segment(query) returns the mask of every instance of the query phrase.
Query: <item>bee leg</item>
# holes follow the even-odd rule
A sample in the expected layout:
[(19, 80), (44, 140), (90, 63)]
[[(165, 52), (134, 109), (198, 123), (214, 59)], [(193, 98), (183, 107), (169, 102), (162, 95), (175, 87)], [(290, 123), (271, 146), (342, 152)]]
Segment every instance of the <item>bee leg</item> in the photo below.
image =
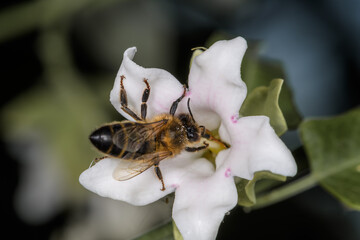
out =
[(144, 91), (143, 92), (142, 98), (141, 111), (141, 117), (144, 121), (146, 119), (147, 111), (147, 105), (146, 103), (149, 97), (150, 93), (150, 86), (147, 80), (148, 79), (144, 79), (144, 81), (146, 85), (146, 87)]
[(127, 96), (123, 83), (124, 78), (125, 80), (125, 76), (123, 75), (119, 78), (121, 78), (120, 83), (120, 97), (121, 109), (133, 118), (138, 121), (139, 120), (141, 120), (132, 110), (128, 108), (127, 103)]
[(183, 93), (178, 99), (173, 102), (171, 107), (170, 110), (170, 114), (173, 115), (175, 114), (177, 108), (180, 101), (185, 97), (186, 91), (186, 85), (182, 86), (184, 87), (184, 89)]
[(102, 160), (106, 158), (108, 158), (108, 156), (102, 156), (104, 157), (96, 158), (90, 163), (89, 168), (93, 166), (93, 163), (95, 165), (97, 163)]
[(205, 145), (198, 147), (186, 147), (185, 150), (189, 152), (195, 152), (205, 149), (210, 145), (204, 141), (203, 144)]
[(163, 191), (167, 189), (165, 188), (163, 179), (161, 171), (159, 167), (159, 166), (158, 162), (157, 164), (154, 164), (154, 169), (156, 174), (158, 178), (161, 182), (162, 183), (162, 187), (161, 191)]

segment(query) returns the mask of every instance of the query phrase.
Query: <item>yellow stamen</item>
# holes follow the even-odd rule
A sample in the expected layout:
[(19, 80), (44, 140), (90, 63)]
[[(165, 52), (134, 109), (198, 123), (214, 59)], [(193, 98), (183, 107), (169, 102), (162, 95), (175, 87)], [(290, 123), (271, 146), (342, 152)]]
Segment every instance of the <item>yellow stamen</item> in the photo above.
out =
[(230, 145), (220, 140), (217, 135), (219, 135), (215, 132), (213, 133), (207, 130), (206, 131), (206, 135), (210, 136), (206, 138), (201, 139), (203, 140), (209, 144), (208, 149), (210, 151), (206, 151), (203, 155), (203, 156), (215, 165), (215, 159), (217, 155), (220, 151), (224, 150), (230, 147)]

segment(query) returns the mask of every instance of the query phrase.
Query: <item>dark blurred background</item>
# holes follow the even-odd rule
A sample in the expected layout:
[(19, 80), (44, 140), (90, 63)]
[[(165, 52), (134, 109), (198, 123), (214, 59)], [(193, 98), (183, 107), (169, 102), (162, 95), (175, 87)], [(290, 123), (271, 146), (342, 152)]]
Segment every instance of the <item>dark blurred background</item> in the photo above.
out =
[[(222, 33), (227, 36), (242, 36), (250, 42), (261, 42), (259, 54), (263, 58), (281, 62), (286, 75), (285, 81), (292, 90), (298, 110), (304, 118), (328, 116), (339, 114), (359, 105), (360, 71), (360, 1), (352, 0), (305, 1), (301, 0), (212, 0), (208, 1), (152, 0), (106, 0), (102, 1), (88, 0), (46, 0), (42, 1), (3, 0), (0, 4), (1, 99), (1, 151), (3, 164), (2, 185), (2, 211), (6, 228), (3, 235), (16, 239), (22, 237), (33, 239), (131, 239), (168, 220), (171, 212), (171, 205), (161, 201), (146, 207), (135, 208), (125, 204), (98, 197), (82, 188), (76, 179), (97, 154), (91, 147), (87, 139), (89, 132), (101, 123), (121, 119), (107, 99), (126, 47), (136, 46), (138, 50), (135, 60), (140, 66), (166, 69), (182, 82), (187, 81), (191, 48), (203, 45), (215, 33)], [(345, 207), (318, 186), (284, 202), (259, 210), (246, 213), (239, 207), (226, 216), (218, 234), (218, 239), (252, 238), (353, 240), (360, 239), (360, 213)], [(292, 150), (300, 145), (296, 131), (291, 131), (282, 138)]]

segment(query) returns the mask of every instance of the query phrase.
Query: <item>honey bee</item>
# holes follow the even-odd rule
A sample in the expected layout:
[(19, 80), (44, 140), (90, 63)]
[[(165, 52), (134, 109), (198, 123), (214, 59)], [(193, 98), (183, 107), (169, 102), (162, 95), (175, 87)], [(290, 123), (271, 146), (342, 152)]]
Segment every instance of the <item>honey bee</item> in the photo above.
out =
[[(147, 103), (150, 93), (150, 86), (146, 78), (144, 81), (147, 87), (143, 90), (141, 109), (141, 117), (128, 108), (127, 103), (127, 97), (123, 82), (126, 76), (121, 76), (120, 85), (120, 97), (121, 109), (126, 113), (132, 117), (135, 121), (127, 121), (115, 122), (104, 125), (92, 132), (89, 138), (92, 144), (100, 151), (106, 155), (96, 161), (109, 157), (120, 158), (127, 161), (121, 161), (113, 173), (113, 177), (117, 180), (122, 181), (130, 179), (140, 174), (154, 165), (154, 170), (157, 177), (161, 182), (162, 186), (161, 191), (166, 189), (159, 165), (160, 161), (177, 156), (181, 151), (196, 152), (208, 148), (209, 144), (205, 140), (201, 143), (202, 138), (211, 140), (212, 137), (209, 131), (203, 126), (199, 126), (195, 121), (191, 112), (189, 104), (189, 99), (187, 103), (189, 114), (181, 114), (174, 116), (178, 105), (184, 97), (186, 93), (186, 86), (184, 86), (183, 94), (176, 100), (172, 104), (169, 113), (156, 116), (150, 120), (146, 120), (147, 110)], [(194, 147), (194, 144), (202, 145)]]

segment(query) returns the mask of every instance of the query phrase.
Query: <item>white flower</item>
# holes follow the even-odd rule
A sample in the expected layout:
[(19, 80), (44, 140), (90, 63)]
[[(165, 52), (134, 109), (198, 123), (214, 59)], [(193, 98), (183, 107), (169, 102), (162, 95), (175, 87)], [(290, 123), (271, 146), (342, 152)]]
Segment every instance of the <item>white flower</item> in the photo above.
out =
[[(173, 218), (184, 239), (215, 239), (220, 224), (225, 214), (237, 205), (237, 192), (233, 177), (236, 176), (247, 179), (251, 179), (256, 171), (270, 171), (276, 174), (287, 176), (293, 176), (296, 172), (296, 165), (291, 153), (275, 133), (269, 123), (269, 119), (265, 116), (239, 117), (238, 112), (246, 96), (247, 89), (240, 75), (240, 65), (247, 46), (246, 42), (241, 36), (232, 40), (216, 42), (207, 50), (195, 58), (190, 71), (188, 83), (189, 87), (186, 96), (179, 105), (177, 113), (189, 113), (186, 105), (187, 99), (191, 97), (191, 109), (196, 121), (210, 130), (219, 129), (220, 138), (232, 146), (228, 149), (219, 152), (216, 158), (216, 169), (207, 159), (203, 158), (197, 153), (184, 152), (171, 159), (166, 159), (160, 163), (166, 190), (160, 191), (161, 185), (152, 168), (133, 178), (126, 181), (116, 181), (111, 175), (121, 160), (113, 158), (106, 158), (81, 174), (80, 181), (83, 186), (99, 195), (128, 202), (134, 205), (145, 205), (155, 201), (174, 191), (175, 197), (173, 208)], [(124, 86), (127, 92), (129, 108), (140, 116), (141, 97), (144, 89), (143, 78), (147, 78), (152, 90), (148, 101), (148, 119), (161, 113), (168, 113), (171, 105), (183, 92), (183, 86), (169, 73), (160, 69), (147, 69), (139, 66), (132, 61), (136, 51), (134, 47), (126, 50), (110, 96), (110, 100), (116, 109), (125, 117), (131, 120), (133, 119), (121, 110), (120, 101), (120, 76), (126, 76)]]

